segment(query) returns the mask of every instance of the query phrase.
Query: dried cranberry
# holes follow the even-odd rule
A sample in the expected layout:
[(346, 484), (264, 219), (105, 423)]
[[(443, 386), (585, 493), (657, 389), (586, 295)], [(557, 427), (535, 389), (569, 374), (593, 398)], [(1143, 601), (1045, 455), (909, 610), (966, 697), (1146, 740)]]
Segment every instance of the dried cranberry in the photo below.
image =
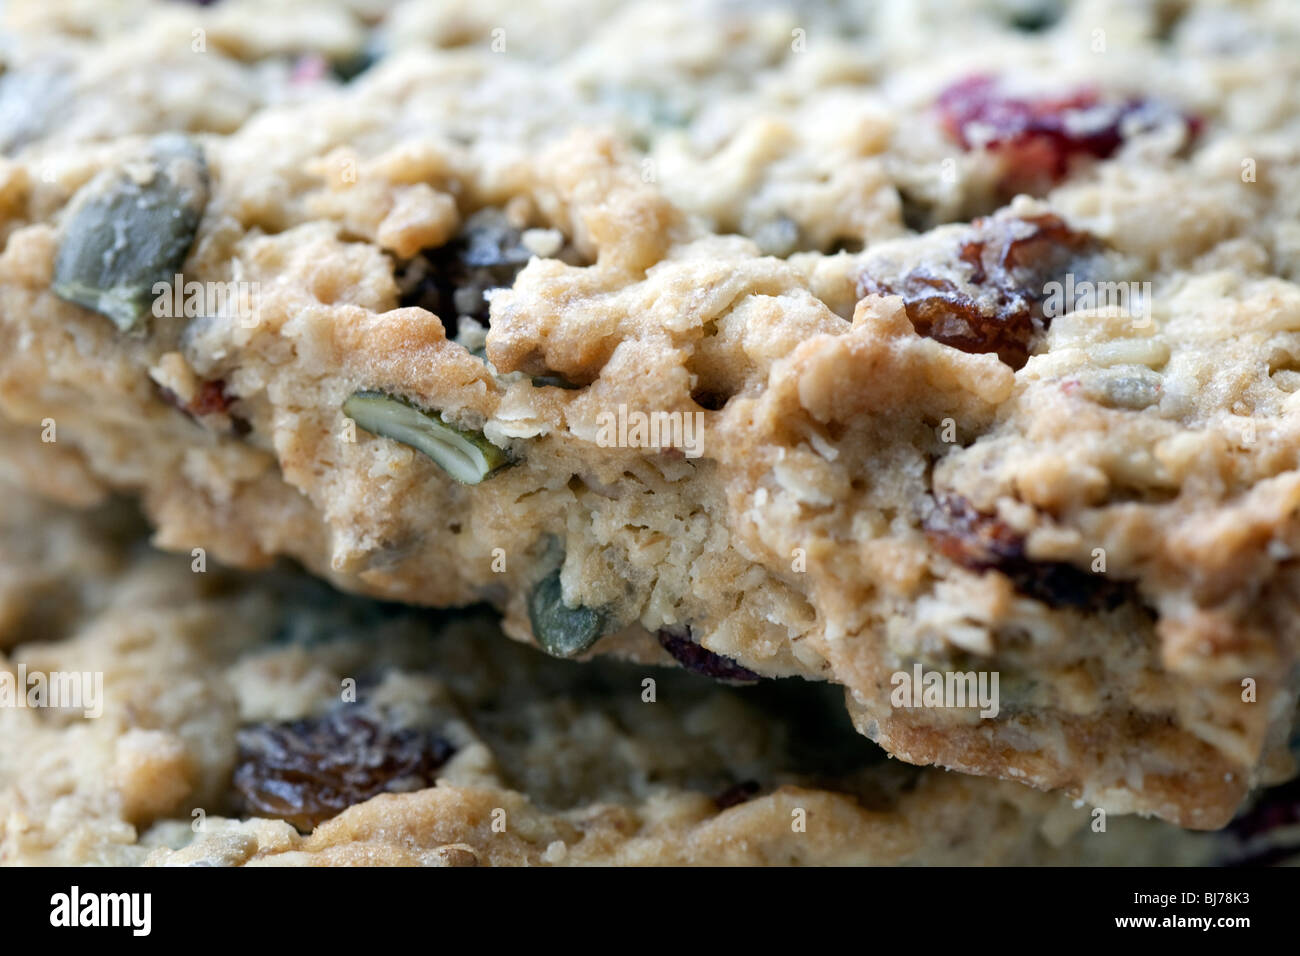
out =
[(189, 404), (187, 411), (196, 416), (227, 412), (230, 404), (230, 399), (225, 390), (225, 384), (223, 380), (203, 381), (194, 398)]
[(342, 704), (323, 716), (282, 723), (265, 723), (244, 727), (236, 733), (239, 755), (233, 781), (241, 813), (284, 819), (305, 832), (349, 807), (384, 792), (406, 792), (433, 785), (435, 773), (455, 751), (450, 743), (426, 729), (392, 726), (359, 704)]
[(182, 401), (176, 393), (164, 387), (159, 387), (159, 393), (163, 400), (196, 421), (211, 415), (225, 415), (229, 417), (231, 430), (237, 435), (247, 434), (252, 429), (248, 421), (233, 414), (230, 410), (234, 399), (226, 392), (224, 379), (201, 381), (193, 398), (188, 402)]
[(1086, 272), (1088, 258), (1100, 251), (1100, 243), (1090, 234), (1072, 229), (1057, 216), (1045, 214), (1030, 218), (988, 217), (974, 221), (952, 251), (953, 268), (942, 276), (937, 269), (919, 267), (894, 280), (879, 279), (867, 271), (859, 279), (858, 294), (899, 294), (917, 333), (968, 353), (994, 353), (1010, 367), (1020, 369), (1028, 359), (1033, 338), (1051, 322), (1042, 309), (1047, 284), (1082, 263)]
[(176, 393), (169, 389), (160, 387), (161, 397), (169, 404), (193, 418), (214, 414), (223, 414), (228, 411), (231, 401), (230, 397), (226, 394), (224, 381), (219, 379), (200, 382), (194, 397), (188, 402), (183, 401)]
[(1084, 610), (1112, 610), (1129, 601), (1138, 599), (1131, 583), (1111, 580), (1088, 573), (1066, 562), (1032, 560), (1025, 555), (1025, 538), (996, 516), (977, 511), (968, 500), (957, 494), (941, 494), (936, 497), (935, 507), (923, 521), (923, 528), (932, 547), (949, 560), (971, 571), (995, 571), (1006, 576), (1019, 593), (1055, 608), (1069, 607)]
[(936, 106), (945, 131), (965, 149), (984, 148), (1003, 154), (1008, 159), (1001, 192), (1009, 195), (1018, 192), (1041, 194), (1067, 175), (1074, 160), (1079, 157), (1107, 158), (1113, 155), (1129, 135), (1177, 120), (1185, 123), (1193, 137), (1201, 125), (1196, 119), (1185, 117), (1166, 105), (1143, 99), (1103, 99), (1095, 89), (1084, 87), (1060, 96), (1018, 96), (1007, 93), (998, 77), (979, 75), (955, 83), (938, 96)]
[(673, 658), (687, 670), (721, 681), (753, 683), (760, 680), (760, 676), (729, 659), (708, 650), (692, 640), (688, 629), (684, 632), (661, 628), (657, 636), (660, 644)]

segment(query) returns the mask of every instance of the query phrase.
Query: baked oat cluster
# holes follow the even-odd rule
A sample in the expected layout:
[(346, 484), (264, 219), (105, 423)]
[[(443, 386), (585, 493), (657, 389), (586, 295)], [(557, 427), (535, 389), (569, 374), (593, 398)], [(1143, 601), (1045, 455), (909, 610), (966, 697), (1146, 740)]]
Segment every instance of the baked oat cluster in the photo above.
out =
[[(609, 2), (71, 2), (6, 4), (0, 51), (0, 461), (4, 478), (66, 506), (93, 508), (114, 495), (138, 500), (171, 569), (176, 607), (142, 646), (118, 644), (100, 617), (139, 599), (135, 569), (85, 576), (97, 599), (34, 620), (60, 634), (104, 633), (103, 664), (177, 640), (206, 690), (140, 727), (43, 728), (39, 742), (75, 777), (81, 748), (159, 779), (108, 792), (69, 782), (89, 830), (61, 833), (17, 774), (8, 792), (33, 822), (30, 846), (6, 829), (3, 853), (163, 861), (462, 860), (556, 862), (942, 860), (963, 826), (983, 827), (990, 861), (1042, 858), (1035, 823), (1068, 805), (1216, 830), (1297, 769), (1290, 748), (1300, 675), (1300, 159), (1300, 8), (1286, 0), (904, 0), (868, 5)], [(879, 764), (864, 772), (890, 819), (825, 794), (826, 843), (791, 838), (782, 757), (755, 739), (771, 721), (717, 704), (704, 757), (685, 739), (671, 773), (636, 769), (599, 766), (620, 741), (553, 731), (559, 698), (583, 714), (648, 705), (586, 686), (620, 665), (639, 673), (675, 663), (703, 702), (807, 681), (842, 699), (860, 736), (821, 740), (836, 755), (875, 752), (971, 777)], [(414, 634), (394, 635), (339, 657), (193, 623), (279, 589), (282, 557), (328, 581), (306, 603), (496, 609), (506, 635), (569, 663), (492, 641), (485, 618), (453, 617), (445, 629), (480, 632), (465, 676)], [(482, 695), (551, 678), (569, 690), (509, 712), (540, 741), (531, 755), (508, 754), (473, 717)], [(193, 558), (258, 573), (225, 598), (184, 577)], [(489, 818), (510, 788), (532, 835), (492, 842)], [(757, 796), (723, 812), (700, 796), (698, 768), (720, 789), (758, 779)], [(337, 680), (397, 657), (339, 711)], [(187, 807), (224, 817), (203, 835), (172, 825)], [(548, 804), (569, 747), (584, 768)], [(918, 834), (904, 824), (945, 807), (953, 821)], [(680, 702), (659, 744), (698, 724)], [(1056, 828), (1052, 853), (1098, 854)], [(107, 685), (161, 677), (140, 661)]]
[(830, 685), (795, 680), (734, 688), (672, 669), (608, 661), (575, 667), (504, 639), (487, 611), (446, 613), (347, 597), (285, 566), (255, 575), (215, 568), (196, 574), (188, 557), (150, 550), (140, 518), (120, 501), (81, 514), (46, 505), (6, 486), (0, 500), (0, 571), (24, 585), (0, 595), (0, 665), (6, 675), (102, 674), (101, 691), (61, 708), (0, 707), (0, 864), (290, 865), (1003, 864), (1223, 863), (1251, 850), (1245, 841), (1119, 817), (1097, 833), (1088, 809), (1026, 787), (894, 762), (854, 731)]

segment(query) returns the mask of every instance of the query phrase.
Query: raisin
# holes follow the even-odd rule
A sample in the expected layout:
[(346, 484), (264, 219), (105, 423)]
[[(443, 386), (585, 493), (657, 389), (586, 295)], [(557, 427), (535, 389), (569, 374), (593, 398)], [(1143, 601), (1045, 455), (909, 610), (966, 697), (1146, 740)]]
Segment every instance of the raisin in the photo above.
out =
[(948, 280), (913, 272), (897, 287), (881, 283), (863, 286), (863, 294), (897, 294), (903, 297), (907, 313), (918, 334), (968, 353), (996, 353), (1001, 361), (1017, 370), (1027, 362), (1030, 344), (1036, 330), (1029, 312), (1016, 304), (1002, 309), (989, 309), (960, 291)]
[(1025, 555), (1025, 538), (996, 516), (979, 512), (962, 495), (941, 494), (936, 497), (935, 507), (923, 521), (923, 528), (932, 547), (946, 558), (969, 570), (983, 572), (992, 570), (1005, 575), (1019, 593), (1057, 609), (1066, 607), (1090, 611), (1112, 610), (1129, 601), (1138, 600), (1132, 582), (1121, 582), (1098, 577), (1065, 562), (1032, 560)]
[(353, 805), (385, 792), (407, 792), (433, 785), (436, 771), (455, 753), (451, 743), (425, 729), (392, 726), (358, 704), (342, 704), (323, 716), (280, 723), (265, 723), (245, 727), (236, 732), (239, 755), (233, 781), (241, 814), (284, 819), (304, 833)]
[(1026, 596), (1058, 609), (1067, 607), (1087, 611), (1111, 611), (1137, 598), (1131, 582), (1119, 582), (1097, 577), (1066, 562), (1021, 560), (997, 569), (1009, 577), (1018, 591)]
[(498, 288), (509, 287), (532, 254), (522, 243), (520, 230), (512, 227), (501, 210), (485, 209), (470, 216), (454, 239), (441, 247), (424, 251), (399, 268), (396, 276), (403, 306), (418, 306), (438, 315), (451, 339), (456, 336), (460, 316), (471, 317), (483, 325), (488, 325), (489, 305), (483, 293)]
[(936, 497), (935, 508), (925, 519), (924, 528), (932, 546), (946, 558), (971, 570), (985, 570), (1023, 557), (1023, 537), (998, 518), (978, 512), (964, 497), (953, 494), (941, 494)]
[(753, 780), (745, 780), (732, 785), (714, 797), (714, 802), (719, 811), (728, 809), (746, 802), (757, 796), (760, 791), (760, 786), (758, 782)]
[(688, 628), (685, 632), (662, 628), (657, 635), (659, 643), (674, 659), (686, 669), (716, 680), (742, 683), (753, 683), (761, 680), (760, 676), (730, 659), (710, 651), (692, 640)]
[(953, 84), (940, 94), (935, 104), (945, 131), (965, 149), (985, 148), (1006, 157), (1006, 170), (999, 190), (1007, 197), (1023, 191), (1039, 196), (1066, 177), (1077, 157), (1104, 159), (1113, 155), (1130, 135), (1175, 121), (1185, 122), (1192, 136), (1199, 132), (1199, 120), (1183, 116), (1166, 105), (1142, 98), (1103, 99), (1095, 89), (1084, 87), (1060, 96), (1021, 97), (1007, 92), (998, 78), (979, 74)]
[(1015, 369), (1024, 367), (1034, 338), (1051, 324), (1041, 305), (1047, 297), (1046, 285), (1072, 268), (1090, 269), (1089, 257), (1099, 254), (1102, 245), (1089, 233), (1072, 229), (1056, 215), (1046, 214), (1033, 217), (989, 217), (975, 220), (959, 238), (951, 258), (957, 269), (943, 276), (925, 267), (915, 268), (893, 281), (872, 276), (870, 263), (858, 283), (858, 294), (899, 295), (917, 333), (967, 353), (996, 353), (1001, 361)]

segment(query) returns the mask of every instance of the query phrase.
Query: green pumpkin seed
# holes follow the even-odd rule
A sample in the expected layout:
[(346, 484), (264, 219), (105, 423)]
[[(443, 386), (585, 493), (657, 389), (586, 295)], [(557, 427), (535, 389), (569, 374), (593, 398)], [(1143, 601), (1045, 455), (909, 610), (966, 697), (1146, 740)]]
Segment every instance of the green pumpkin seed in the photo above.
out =
[(564, 603), (560, 573), (559, 568), (536, 585), (529, 599), (529, 615), (534, 636), (539, 645), (550, 654), (557, 657), (573, 657), (590, 648), (600, 638), (604, 622), (602, 613), (584, 606), (570, 607)]
[(106, 315), (122, 332), (143, 329), (150, 313), (155, 283), (170, 282), (180, 270), (190, 250), (208, 198), (208, 172), (200, 146), (187, 137), (173, 134), (155, 137), (145, 158), (99, 174), (80, 190), (66, 223), (55, 263), (53, 290), (58, 297)]
[(360, 391), (349, 397), (342, 406), (342, 412), (367, 431), (406, 444), (429, 457), (459, 482), (470, 485), (477, 484), (510, 462), (508, 455), (501, 449), (489, 442), (482, 433), (459, 428), (444, 421), (438, 413), (426, 412), (404, 400), (380, 391)]
[(376, 48), (364, 48), (334, 60), (330, 63), (332, 73), (336, 79), (342, 83), (348, 83), (371, 68), (382, 57), (382, 52)]
[(583, 386), (575, 384), (560, 376), (551, 374), (547, 375), (533, 376), (530, 381), (535, 388), (554, 387), (566, 390), (578, 390)]

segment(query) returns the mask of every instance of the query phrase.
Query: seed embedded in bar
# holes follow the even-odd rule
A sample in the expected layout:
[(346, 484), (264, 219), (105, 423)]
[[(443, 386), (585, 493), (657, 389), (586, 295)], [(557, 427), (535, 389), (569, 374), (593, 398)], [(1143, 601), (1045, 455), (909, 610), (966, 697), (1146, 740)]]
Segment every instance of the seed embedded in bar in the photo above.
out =
[(100, 174), (80, 190), (64, 227), (55, 263), (53, 290), (58, 297), (105, 315), (124, 333), (145, 330), (158, 282), (171, 283), (187, 258), (208, 200), (209, 186), (207, 166), (200, 146), (188, 137), (170, 133), (151, 140), (147, 156)]
[(463, 484), (476, 485), (511, 462), (507, 453), (490, 442), (482, 433), (461, 428), (447, 423), (438, 413), (424, 411), (405, 400), (381, 391), (368, 390), (356, 392), (343, 403), (342, 411), (368, 432), (406, 444), (429, 457), (455, 479)]
[(584, 606), (570, 607), (564, 603), (560, 572), (558, 568), (537, 584), (529, 598), (529, 614), (534, 636), (539, 645), (553, 656), (566, 658), (575, 656), (592, 647), (601, 636), (604, 624), (603, 615), (598, 611)]

